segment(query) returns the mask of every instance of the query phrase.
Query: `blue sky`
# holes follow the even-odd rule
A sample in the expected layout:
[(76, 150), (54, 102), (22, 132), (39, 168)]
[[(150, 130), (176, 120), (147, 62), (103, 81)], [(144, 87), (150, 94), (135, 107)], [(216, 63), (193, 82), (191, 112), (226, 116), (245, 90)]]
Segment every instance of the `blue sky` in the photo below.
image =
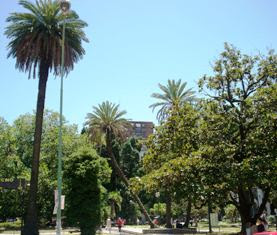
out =
[[(265, 53), (268, 48), (276, 49), (277, 43), (276, 21), (277, 17), (277, 1), (271, 0), (182, 0), (71, 0), (72, 7), (89, 26), (85, 30), (90, 43), (84, 45), (87, 53), (65, 80), (64, 87), (64, 115), (69, 122), (78, 124), (80, 129), (84, 122), (87, 113), (92, 111), (92, 107), (106, 100), (120, 104), (121, 109), (127, 110), (127, 118), (144, 121), (152, 121), (156, 123), (155, 115), (149, 107), (155, 100), (149, 96), (154, 92), (158, 92), (158, 83), (166, 84), (167, 79), (181, 79), (188, 83), (188, 88), (192, 87), (197, 91), (197, 81), (202, 75), (211, 73), (211, 65), (223, 49), (223, 42), (230, 42), (245, 53), (254, 55), (259, 52)], [(4, 30), (7, 25), (5, 21), (9, 13), (22, 11), (16, 0), (4, 0), (1, 5), (0, 16), (0, 115), (11, 123), (20, 115), (34, 110), (36, 105), (38, 80), (28, 79), (28, 74), (15, 70), (15, 60), (6, 58), (7, 54), (6, 46), (8, 42), (4, 35)], [(48, 84), (46, 98), (46, 108), (59, 111), (59, 79), (50, 74)]]

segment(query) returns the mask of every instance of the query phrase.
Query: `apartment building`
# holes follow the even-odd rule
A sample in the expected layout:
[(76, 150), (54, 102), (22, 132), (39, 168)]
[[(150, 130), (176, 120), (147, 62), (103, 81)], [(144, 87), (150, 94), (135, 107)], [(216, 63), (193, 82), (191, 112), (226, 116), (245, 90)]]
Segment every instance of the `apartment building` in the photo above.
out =
[(131, 132), (130, 135), (140, 138), (146, 138), (151, 134), (153, 134), (154, 125), (153, 122), (137, 121), (130, 121), (131, 124), (133, 128), (130, 132)]

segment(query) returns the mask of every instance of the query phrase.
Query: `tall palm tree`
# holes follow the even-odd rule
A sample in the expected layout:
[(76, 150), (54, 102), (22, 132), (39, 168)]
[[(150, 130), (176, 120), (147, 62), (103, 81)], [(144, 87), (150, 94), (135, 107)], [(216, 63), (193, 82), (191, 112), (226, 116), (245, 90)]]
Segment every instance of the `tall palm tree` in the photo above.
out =
[(159, 100), (159, 101), (149, 106), (153, 111), (157, 108), (160, 107), (160, 108), (157, 113), (157, 118), (159, 122), (161, 122), (167, 118), (168, 114), (168, 113), (174, 106), (177, 107), (180, 105), (182, 105), (186, 102), (190, 102), (194, 100), (195, 96), (194, 97), (195, 92), (191, 89), (185, 90), (187, 84), (185, 81), (183, 84), (180, 78), (178, 81), (172, 80), (168, 80), (168, 82), (166, 86), (162, 85), (163, 84), (158, 84), (163, 93), (162, 94), (158, 93), (154, 93), (150, 96)]
[[(195, 100), (195, 95), (194, 97), (195, 92), (191, 89), (185, 90), (187, 84), (186, 82), (182, 83), (181, 78), (177, 81), (169, 79), (166, 86), (162, 85), (163, 84), (158, 84), (163, 93), (162, 94), (158, 93), (154, 93), (150, 96), (159, 100), (159, 101), (149, 106), (153, 111), (157, 108), (159, 107), (160, 108), (157, 113), (157, 118), (160, 123), (166, 120), (169, 114), (170, 110), (181, 107), (184, 103), (189, 102), (191, 102)], [(171, 222), (171, 196), (170, 194), (166, 194), (166, 225), (167, 229), (172, 227)]]
[[(123, 182), (128, 189), (130, 184), (129, 181), (121, 169), (116, 159), (112, 149), (112, 141), (114, 137), (118, 137), (122, 138), (126, 137), (132, 125), (123, 117), (126, 113), (126, 111), (119, 111), (119, 105), (114, 104), (108, 101), (106, 101), (96, 107), (93, 107), (93, 113), (87, 113), (87, 119), (86, 124), (88, 128), (88, 132), (92, 139), (99, 136), (100, 132), (105, 138), (106, 146), (111, 162), (112, 167), (115, 171), (118, 176)], [(142, 203), (139, 198), (134, 192), (130, 191), (131, 195), (138, 204), (141, 210), (152, 227), (154, 227), (154, 225)]]
[(66, 21), (66, 39), (64, 43), (65, 47), (65, 55), (64, 72), (67, 73), (73, 69), (73, 65), (83, 56), (85, 52), (82, 46), (82, 41), (88, 41), (83, 30), (83, 28), (87, 25), (84, 21), (80, 20), (78, 15), (72, 11), (62, 15), (58, 1), (46, 0), (38, 0), (34, 3), (24, 0), (20, 0), (18, 3), (28, 11), (25, 13), (12, 13), (7, 19), (8, 24), (5, 33), (10, 41), (8, 45), (8, 57), (16, 58), (16, 68), (21, 71), (29, 73), (29, 79), (32, 75), (35, 79), (37, 70), (39, 79), (34, 139), (33, 149), (31, 179), (30, 184), (29, 199), (23, 232), (22, 234), (27, 235), (38, 234), (38, 226), (37, 203), (36, 205), (38, 183), (40, 151), (43, 117), (46, 88), (49, 72), (53, 71), (54, 75), (60, 74), (61, 64), (61, 52), (62, 24)]

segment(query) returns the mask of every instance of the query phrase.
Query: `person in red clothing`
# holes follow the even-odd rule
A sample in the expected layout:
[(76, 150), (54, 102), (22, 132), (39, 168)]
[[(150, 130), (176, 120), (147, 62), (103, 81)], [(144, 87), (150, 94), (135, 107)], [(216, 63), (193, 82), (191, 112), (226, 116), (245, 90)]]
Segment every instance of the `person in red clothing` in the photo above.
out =
[(124, 224), (124, 221), (120, 218), (122, 217), (119, 217), (116, 222), (116, 223), (118, 227), (119, 232), (121, 232), (121, 228)]

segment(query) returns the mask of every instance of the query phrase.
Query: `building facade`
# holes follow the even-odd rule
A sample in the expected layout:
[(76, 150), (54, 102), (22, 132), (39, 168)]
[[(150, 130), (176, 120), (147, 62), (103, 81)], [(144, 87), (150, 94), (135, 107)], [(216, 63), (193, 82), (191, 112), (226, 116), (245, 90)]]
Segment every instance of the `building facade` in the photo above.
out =
[(153, 134), (154, 125), (153, 122), (135, 121), (130, 121), (131, 125), (132, 125), (132, 129), (130, 135), (133, 136), (140, 138), (146, 138), (151, 134)]

